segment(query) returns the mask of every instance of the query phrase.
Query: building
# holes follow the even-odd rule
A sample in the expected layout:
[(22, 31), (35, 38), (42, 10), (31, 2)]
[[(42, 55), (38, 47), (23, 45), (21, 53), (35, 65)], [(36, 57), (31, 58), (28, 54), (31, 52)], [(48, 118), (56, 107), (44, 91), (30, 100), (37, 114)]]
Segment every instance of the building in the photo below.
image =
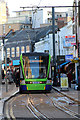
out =
[[(14, 66), (19, 64), (19, 61), (21, 53), (33, 52), (34, 51), (35, 43), (39, 41), (40, 39), (41, 38), (45, 36), (45, 33), (46, 35), (49, 31), (49, 28), (51, 28), (51, 25), (50, 27), (46, 27), (33, 29), (23, 29), (15, 31), (12, 30), (7, 34), (5, 39), (7, 40), (5, 44), (6, 50), (7, 58), (11, 58), (13, 62), (13, 64)], [(3, 50), (3, 47), (2, 48)]]
[[(70, 21), (68, 20), (69, 18), (68, 13), (66, 12), (55, 12), (55, 25), (56, 25), (60, 28), (64, 27), (64, 26), (68, 24), (66, 23)], [(47, 11), (46, 17), (47, 15), (45, 22), (47, 24), (53, 25), (52, 24), (52, 11)]]
[(15, 17), (8, 17), (8, 19), (5, 24), (0, 24), (0, 35), (6, 34), (12, 29), (14, 29), (14, 31), (19, 30), (25, 28), (38, 28), (41, 26), (39, 25), (43, 23), (43, 10), (41, 9), (38, 10), (29, 10), (17, 11), (13, 11), (17, 14), (16, 15)]
[(5, 0), (0, 0), (0, 24), (2, 24), (6, 23), (8, 16), (9, 16), (7, 4), (6, 4)]
[[(59, 55), (66, 55), (73, 54), (74, 56), (74, 48), (70, 43), (70, 46), (66, 45), (68, 46), (65, 46), (65, 36), (73, 36), (73, 25), (71, 20), (69, 23), (68, 21), (68, 24), (60, 29), (59, 28), (59, 32), (57, 28), (56, 31), (58, 32), (55, 32), (55, 52), (56, 56)], [(44, 52), (47, 50), (47, 52), (48, 50), (52, 57), (53, 55), (53, 35), (51, 30), (49, 28), (49, 32), (46, 34), (45, 35), (43, 38), (40, 38), (40, 41), (35, 43), (35, 51)]]

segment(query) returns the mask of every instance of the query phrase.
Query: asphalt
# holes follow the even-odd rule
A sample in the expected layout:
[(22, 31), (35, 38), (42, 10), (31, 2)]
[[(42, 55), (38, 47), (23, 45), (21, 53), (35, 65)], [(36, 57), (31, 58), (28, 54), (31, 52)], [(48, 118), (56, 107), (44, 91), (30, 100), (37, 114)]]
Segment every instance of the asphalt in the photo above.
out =
[[(6, 101), (12, 97), (19, 92), (19, 88), (17, 87), (16, 86), (13, 82), (11, 85), (8, 85), (8, 90), (6, 93), (6, 85), (1, 85), (0, 94), (0, 120), (3, 118), (3, 107)], [(76, 102), (80, 103), (79, 95), (80, 97), (79, 93), (80, 95), (80, 91), (79, 90), (75, 90), (74, 87), (72, 87), (67, 90), (61, 90), (61, 88), (59, 87), (54, 87), (53, 85), (53, 89), (54, 89), (62, 94), (75, 101)], [(3, 87), (4, 90), (2, 90)]]

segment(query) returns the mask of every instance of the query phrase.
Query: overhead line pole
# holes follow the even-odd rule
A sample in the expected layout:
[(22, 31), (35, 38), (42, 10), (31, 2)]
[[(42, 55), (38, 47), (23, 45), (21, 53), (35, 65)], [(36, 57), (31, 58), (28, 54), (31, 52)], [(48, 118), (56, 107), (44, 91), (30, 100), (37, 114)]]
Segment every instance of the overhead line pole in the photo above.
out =
[(54, 13), (54, 7), (52, 7), (52, 26), (53, 38), (53, 60), (54, 72), (53, 85), (56, 86), (57, 86), (56, 75), (56, 62), (55, 49), (55, 13), (54, 15), (55, 11)]

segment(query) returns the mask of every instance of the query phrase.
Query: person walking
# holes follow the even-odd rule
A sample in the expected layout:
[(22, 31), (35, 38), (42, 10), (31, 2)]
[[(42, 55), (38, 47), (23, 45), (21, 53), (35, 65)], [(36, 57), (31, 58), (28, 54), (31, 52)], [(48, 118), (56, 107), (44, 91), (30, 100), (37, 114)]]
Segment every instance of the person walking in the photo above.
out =
[(4, 73), (4, 69), (2, 69), (1, 73), (2, 71), (2, 79), (4, 79), (5, 74)]
[(71, 82), (73, 79), (73, 78), (72, 74), (71, 69), (67, 74), (69, 87), (71, 88)]
[(16, 83), (16, 69), (13, 69), (12, 76), (14, 83)]
[(19, 86), (20, 74), (19, 68), (18, 70), (17, 68), (16, 75), (16, 87), (18, 87)]

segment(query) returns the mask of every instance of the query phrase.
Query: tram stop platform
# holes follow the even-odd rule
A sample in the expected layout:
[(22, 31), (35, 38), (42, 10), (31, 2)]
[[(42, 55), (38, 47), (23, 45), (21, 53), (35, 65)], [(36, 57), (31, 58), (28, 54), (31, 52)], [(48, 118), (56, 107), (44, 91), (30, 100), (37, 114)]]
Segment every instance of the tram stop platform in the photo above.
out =
[(72, 100), (74, 100), (74, 101), (79, 103), (80, 105), (80, 90), (75, 89), (72, 87), (67, 90), (61, 90), (61, 88), (59, 87), (54, 87), (53, 85), (53, 89), (59, 92)]

